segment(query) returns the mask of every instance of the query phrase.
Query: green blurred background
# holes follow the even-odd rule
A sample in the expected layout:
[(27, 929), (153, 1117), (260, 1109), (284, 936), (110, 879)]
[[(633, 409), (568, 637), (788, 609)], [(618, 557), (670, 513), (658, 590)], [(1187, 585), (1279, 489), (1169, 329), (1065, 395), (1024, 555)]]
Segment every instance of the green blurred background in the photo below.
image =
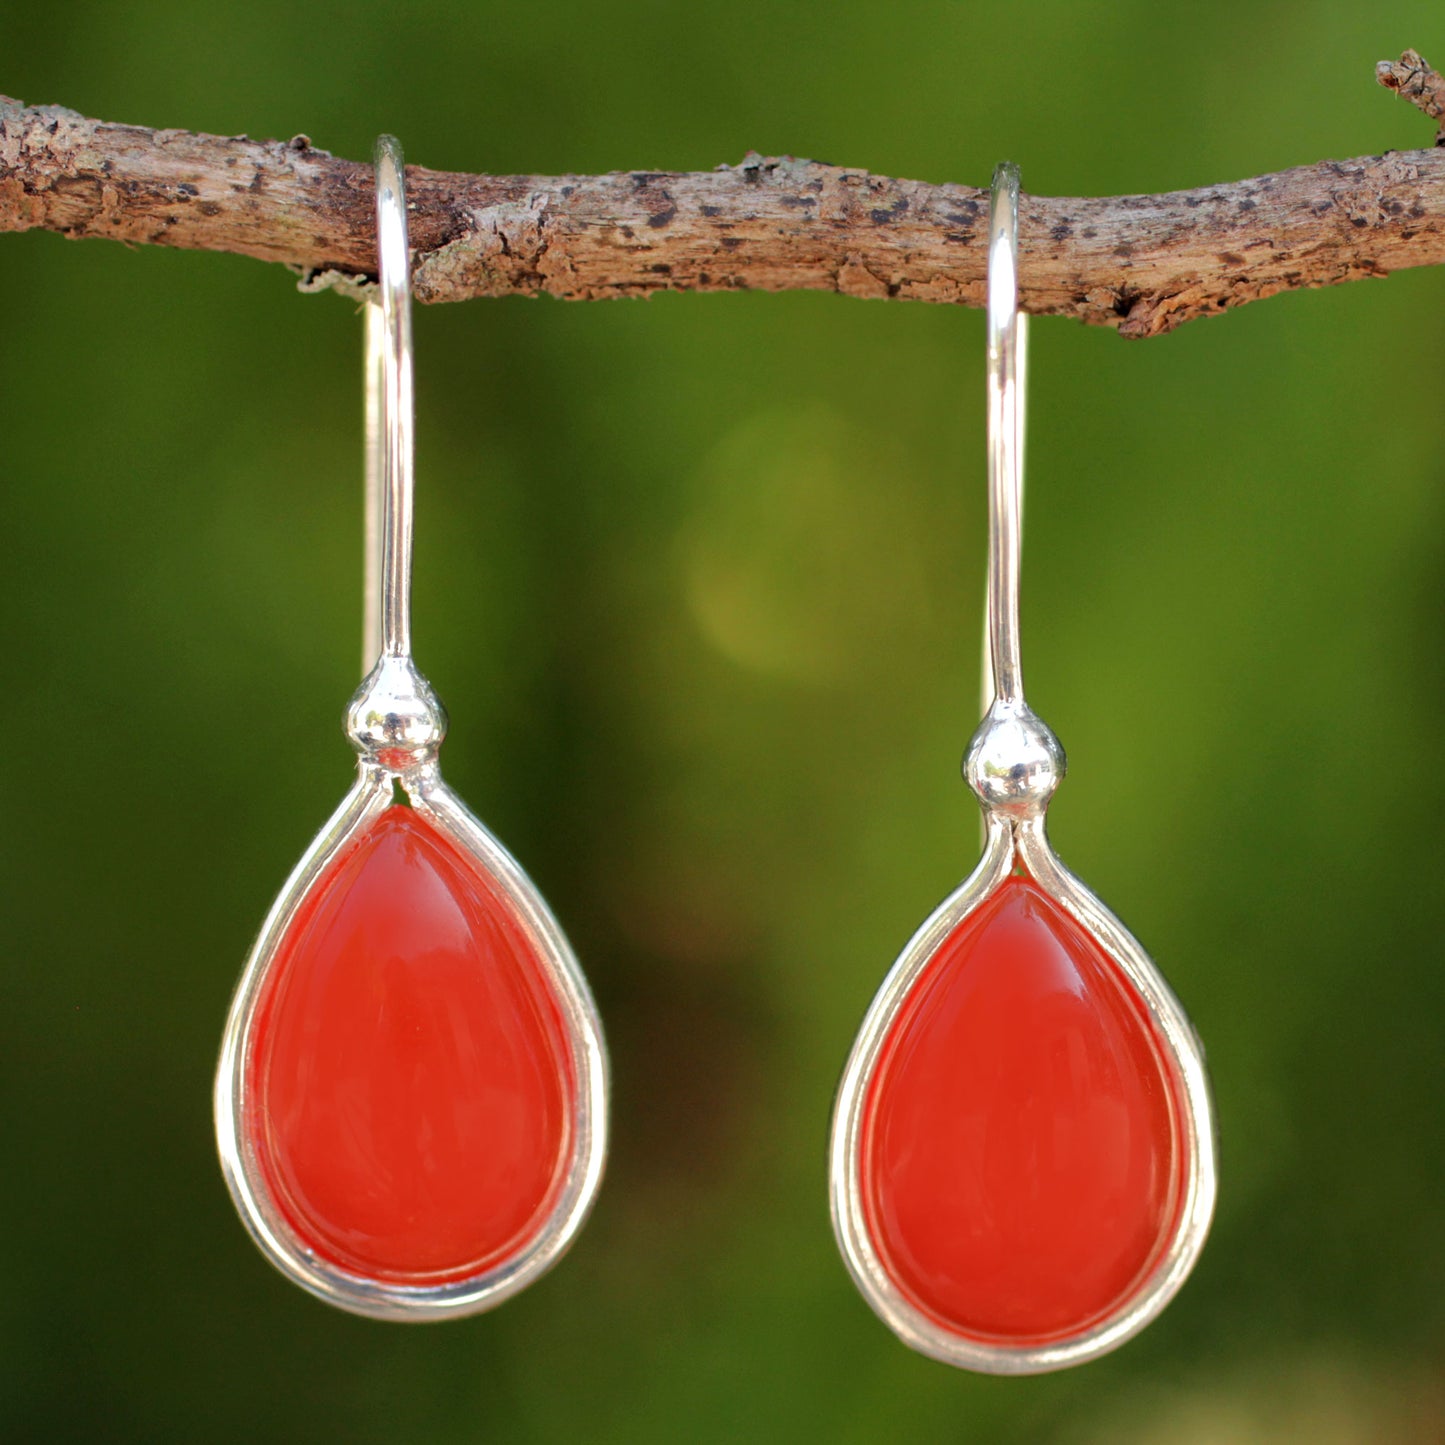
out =
[[(1212, 1241), (1185, 1292), (1147, 1333), (1105, 1362), (1031, 1381), (970, 1377), (909, 1354), (854, 1295), (828, 1230), (823, 1162), (831, 1093), (861, 1013), (897, 948), (976, 858), (977, 812), (955, 769), (975, 721), (984, 545), (983, 328), (977, 312), (806, 294), (695, 296), (589, 305), (507, 299), (418, 312), (417, 656), (453, 713), (447, 777), (531, 871), (571, 933), (597, 990), (615, 1059), (615, 1153), (595, 1216), (556, 1273), (491, 1316), (414, 1330), (348, 1318), (306, 1297), (263, 1264), (232, 1213), (213, 1155), (210, 1080), (228, 996), (265, 907), (351, 777), (338, 717), (358, 675), (362, 327), (349, 301), (299, 295), (286, 272), (243, 259), (30, 235), (0, 236), (0, 411), (7, 744), (0, 989), (0, 1437), (7, 1441), (555, 1441), (1412, 1442), (1445, 1440), (1445, 1174), (1441, 988), (1445, 548), (1445, 273), (1280, 297), (1143, 344), (1055, 319), (1034, 325), (1025, 635), (1032, 699), (1067, 745), (1074, 770), (1053, 811), (1055, 844), (1155, 953), (1208, 1041), (1222, 1124), (1222, 1198)], [(1, 91), (117, 121), (313, 140), (356, 159), (388, 128), (420, 165), (510, 173), (711, 167), (755, 149), (977, 185), (1008, 155), (1032, 192), (1076, 195), (1178, 188), (1429, 141), (1429, 123), (1373, 84), (1372, 64), (1410, 45), (1445, 56), (1439, 6), (1411, 0), (1162, 6), (1151, 0), (550, 5), (362, 0), (308, 12), (277, 2), (20, 4), (0, 10)]]

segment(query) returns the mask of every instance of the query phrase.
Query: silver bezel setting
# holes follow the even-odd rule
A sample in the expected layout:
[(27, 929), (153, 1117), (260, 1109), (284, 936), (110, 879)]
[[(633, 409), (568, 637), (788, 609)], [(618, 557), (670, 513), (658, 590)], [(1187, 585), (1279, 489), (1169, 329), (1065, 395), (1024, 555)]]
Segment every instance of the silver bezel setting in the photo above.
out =
[[(842, 1076), (834, 1112), (830, 1148), (830, 1205), (835, 1237), (853, 1280), (873, 1310), (910, 1347), (944, 1363), (986, 1373), (1022, 1375), (1051, 1371), (1095, 1359), (1130, 1339), (1160, 1313), (1185, 1281), (1206, 1240), (1216, 1195), (1216, 1160), (1212, 1105), (1202, 1047), (1179, 1002), (1139, 944), (1108, 908), (1059, 862), (1048, 842), (1041, 817), (1021, 820), (990, 816), (983, 858), (971, 876), (935, 910), (905, 946), (869, 1007)], [(1098, 941), (1142, 999), (1176, 1086), (1187, 1168), (1175, 1229), (1148, 1277), (1113, 1313), (1082, 1334), (1058, 1341), (1015, 1346), (968, 1337), (943, 1326), (914, 1305), (895, 1285), (873, 1245), (863, 1212), (860, 1149), (866, 1095), (879, 1054), (901, 1005), (943, 941), (1008, 878), (1018, 860), (1036, 883)]]
[[(536, 1280), (562, 1257), (586, 1219), (600, 1183), (606, 1151), (607, 1058), (598, 1013), (571, 947), (535, 886), (507, 851), (444, 784), (434, 763), (399, 774), (363, 761), (358, 781), (301, 859), (267, 917), (244, 970), (226, 1023), (215, 1087), (215, 1124), (224, 1177), (243, 1223), (263, 1254), (288, 1278), (328, 1304), (371, 1318), (404, 1321), (456, 1318), (490, 1309)], [(317, 1256), (290, 1229), (271, 1195), (252, 1145), (245, 1100), (252, 1021), (272, 962), (300, 905), (333, 860), (352, 845), (393, 802), (393, 781), (399, 777), (413, 809), (493, 881), (533, 947), (562, 1015), (573, 1070), (572, 1145), (562, 1187), (550, 1217), (518, 1254), (471, 1277), (432, 1286), (389, 1284), (355, 1274)]]

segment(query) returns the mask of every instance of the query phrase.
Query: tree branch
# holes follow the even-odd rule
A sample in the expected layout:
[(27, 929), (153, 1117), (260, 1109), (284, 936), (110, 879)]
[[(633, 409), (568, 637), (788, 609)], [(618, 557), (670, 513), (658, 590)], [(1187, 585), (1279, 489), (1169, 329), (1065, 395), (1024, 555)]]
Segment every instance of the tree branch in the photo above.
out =
[[(637, 172), (565, 177), (489, 177), (407, 168), (416, 296), (428, 302), (543, 292), (569, 299), (639, 296), (662, 290), (820, 289), (861, 296), (981, 305), (986, 261), (986, 192), (972, 187), (891, 179), (812, 161), (750, 155), (740, 164), (702, 173)], [(1426, 149), (1317, 164), (1228, 184), (1169, 194), (1080, 199), (1025, 197), (1021, 209), (1021, 302), (1031, 313), (1068, 315), (1140, 338), (1287, 289), (1316, 287), (1445, 261), (1445, 149)], [(372, 168), (331, 156), (301, 136), (283, 143), (118, 125), (0, 98), (0, 230), (48, 229), (68, 235), (231, 252), (281, 262), (301, 272), (308, 286), (354, 289), (375, 271)], [(1377, 77), (1436, 119), (1445, 114), (1445, 81), (1410, 50), (1396, 63), (1382, 63)]]

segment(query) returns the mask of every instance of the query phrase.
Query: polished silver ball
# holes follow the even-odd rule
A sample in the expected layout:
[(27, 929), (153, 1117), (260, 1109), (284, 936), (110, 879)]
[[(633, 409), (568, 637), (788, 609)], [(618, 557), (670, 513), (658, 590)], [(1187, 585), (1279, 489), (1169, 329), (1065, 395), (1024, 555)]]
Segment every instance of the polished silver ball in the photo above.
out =
[(1050, 729), (1026, 705), (995, 702), (976, 732), (966, 752), (962, 768), (964, 778), (987, 810), (1023, 817), (1041, 813), (1066, 772), (1065, 752)]
[(446, 712), (436, 695), (409, 658), (384, 656), (361, 686), (348, 707), (345, 724), (348, 737), (362, 757), (397, 772), (434, 757), (445, 736), (448, 722)]

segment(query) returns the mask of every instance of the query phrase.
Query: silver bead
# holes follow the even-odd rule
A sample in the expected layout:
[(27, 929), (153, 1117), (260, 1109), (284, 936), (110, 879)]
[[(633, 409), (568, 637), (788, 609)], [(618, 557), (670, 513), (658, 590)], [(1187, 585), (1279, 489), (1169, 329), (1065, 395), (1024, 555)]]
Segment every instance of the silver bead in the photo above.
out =
[(1048, 726), (1022, 702), (995, 701), (969, 744), (962, 764), (963, 777), (988, 811), (1024, 818), (1041, 814), (1066, 772), (1066, 759), (1062, 747)]
[(409, 657), (384, 654), (348, 705), (345, 726), (348, 737), (362, 757), (396, 773), (434, 758), (445, 736), (448, 722), (445, 709)]

